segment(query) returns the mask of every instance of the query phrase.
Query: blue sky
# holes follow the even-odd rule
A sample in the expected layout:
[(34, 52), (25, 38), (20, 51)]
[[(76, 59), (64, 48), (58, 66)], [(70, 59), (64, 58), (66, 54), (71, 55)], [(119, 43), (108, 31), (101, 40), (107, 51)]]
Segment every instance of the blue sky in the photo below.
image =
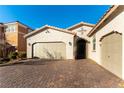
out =
[(0, 22), (6, 23), (7, 22), (16, 21), (20, 21), (25, 24), (33, 28), (33, 29), (38, 28), (42, 26), (47, 24), (49, 25), (56, 26), (62, 28), (66, 28), (77, 23), (82, 21), (84, 22), (88, 22), (94, 24), (96, 24), (98, 21), (110, 6), (108, 5), (100, 6), (102, 5), (95, 5), (97, 6), (91, 5), (66, 5), (47, 5), (29, 5), (23, 6), (25, 5), (15, 6), (4, 6), (0, 5)]

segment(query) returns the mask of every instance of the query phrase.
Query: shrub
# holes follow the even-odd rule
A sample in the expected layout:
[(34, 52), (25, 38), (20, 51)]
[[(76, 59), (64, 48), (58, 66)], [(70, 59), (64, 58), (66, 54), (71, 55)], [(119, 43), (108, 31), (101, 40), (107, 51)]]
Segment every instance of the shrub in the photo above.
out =
[(10, 59), (8, 58), (0, 58), (0, 64), (6, 63), (10, 61)]
[(2, 57), (2, 46), (0, 44), (0, 57)]
[(0, 65), (1, 64), (4, 62), (0, 61)]
[(18, 55), (18, 53), (16, 52), (10, 52), (8, 56), (10, 59), (16, 59)]
[(10, 61), (10, 59), (6, 57), (7, 58), (1, 58), (0, 61)]
[(18, 57), (22, 59), (25, 58), (26, 58), (26, 52), (19, 52), (18, 55)]

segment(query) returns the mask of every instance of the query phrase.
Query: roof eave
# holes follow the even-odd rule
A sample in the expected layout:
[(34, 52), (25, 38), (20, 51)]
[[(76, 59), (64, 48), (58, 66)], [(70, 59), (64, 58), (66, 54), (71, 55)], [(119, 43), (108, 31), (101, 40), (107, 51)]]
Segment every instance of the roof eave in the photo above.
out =
[[(120, 5), (112, 5), (107, 12), (103, 15), (99, 21), (88, 34), (87, 36), (91, 37), (95, 32), (98, 27), (103, 23), (105, 19), (109, 17), (118, 7)], [(108, 15), (107, 16), (107, 14), (108, 14)]]
[(27, 38), (37, 33), (41, 30), (48, 29), (52, 29), (60, 31), (66, 33), (74, 35), (75, 35), (77, 34), (69, 31), (65, 31), (65, 29), (63, 29), (55, 27), (49, 26), (50, 25), (46, 25), (36, 30), (34, 30), (34, 31), (29, 33), (24, 36), (24, 38)]
[(28, 29), (34, 30), (32, 28), (25, 24), (19, 21), (15, 21), (11, 22), (4, 23), (5, 25), (9, 24), (16, 23), (20, 24), (24, 26)]
[(96, 25), (92, 24), (83, 22), (79, 22), (81, 23), (78, 23), (67, 28), (65, 29), (70, 30), (76, 27), (77, 26), (81, 25), (81, 24), (85, 26), (86, 25), (87, 26), (94, 27)]

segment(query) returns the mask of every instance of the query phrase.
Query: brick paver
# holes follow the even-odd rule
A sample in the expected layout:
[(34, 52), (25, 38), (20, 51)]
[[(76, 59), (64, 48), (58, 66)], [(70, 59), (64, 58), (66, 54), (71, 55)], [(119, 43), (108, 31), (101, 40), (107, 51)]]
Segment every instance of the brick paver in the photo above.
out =
[(60, 88), (58, 87), (64, 88), (62, 87), (71, 88), (69, 87), (73, 88), (94, 87), (122, 87), (124, 81), (123, 81), (111, 73), (104, 69), (100, 66), (90, 60), (86, 59), (84, 60), (80, 60), (74, 61), (76, 60), (57, 61), (38, 61), (28, 62), (21, 64), (16, 64), (16, 65), (0, 67), (0, 87), (12, 87), (26, 88), (24, 87), (31, 88), (37, 88), (41, 87), (42, 88), (51, 87)]

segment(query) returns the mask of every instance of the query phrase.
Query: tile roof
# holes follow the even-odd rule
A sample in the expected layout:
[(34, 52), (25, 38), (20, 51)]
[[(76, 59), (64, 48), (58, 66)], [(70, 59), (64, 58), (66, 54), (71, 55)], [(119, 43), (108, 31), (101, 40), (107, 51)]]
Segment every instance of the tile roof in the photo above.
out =
[(84, 22), (79, 22), (81, 23), (78, 23), (74, 25), (67, 28), (68, 30), (72, 30), (79, 27), (85, 25), (83, 26), (88, 26), (93, 27), (96, 25)]
[(88, 33), (88, 36), (92, 36), (95, 32), (98, 32), (96, 30), (108, 17), (117, 9), (119, 5), (112, 5), (101, 18), (91, 31)]

